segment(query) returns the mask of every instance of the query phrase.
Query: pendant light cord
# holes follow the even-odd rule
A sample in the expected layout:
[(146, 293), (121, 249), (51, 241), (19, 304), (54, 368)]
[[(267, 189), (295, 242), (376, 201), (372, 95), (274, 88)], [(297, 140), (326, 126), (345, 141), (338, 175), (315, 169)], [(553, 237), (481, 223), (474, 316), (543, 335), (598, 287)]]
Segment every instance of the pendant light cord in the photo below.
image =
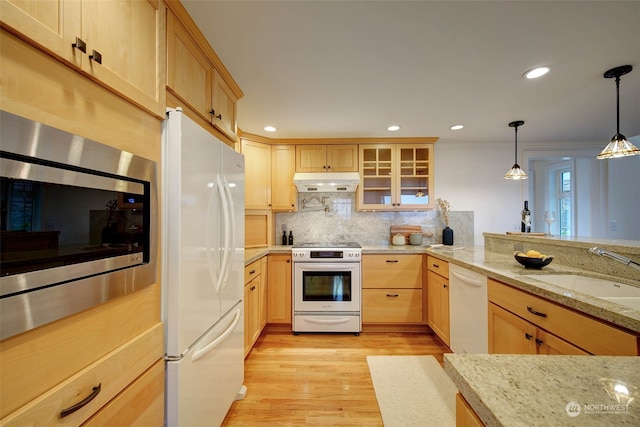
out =
[(620, 117), (619, 110), (620, 112), (619, 101), (619, 87), (621, 78), (618, 74), (615, 78), (616, 84), (616, 96), (617, 116), (617, 123), (616, 134), (620, 134)]
[(517, 157), (517, 140), (518, 126), (515, 126), (515, 159), (514, 164), (518, 164)]

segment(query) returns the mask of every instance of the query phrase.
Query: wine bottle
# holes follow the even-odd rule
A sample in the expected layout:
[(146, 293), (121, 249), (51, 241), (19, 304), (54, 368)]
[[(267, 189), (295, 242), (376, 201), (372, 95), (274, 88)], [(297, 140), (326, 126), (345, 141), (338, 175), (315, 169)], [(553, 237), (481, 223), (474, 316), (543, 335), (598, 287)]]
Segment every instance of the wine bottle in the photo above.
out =
[(530, 233), (531, 231), (531, 214), (528, 208), (528, 201), (524, 201), (524, 208), (521, 212), (521, 231), (525, 233)]
[(289, 233), (288, 239), (288, 243), (289, 245), (293, 245), (293, 235), (291, 230)]
[(282, 240), (282, 245), (287, 245), (287, 239), (286, 230), (283, 231)]

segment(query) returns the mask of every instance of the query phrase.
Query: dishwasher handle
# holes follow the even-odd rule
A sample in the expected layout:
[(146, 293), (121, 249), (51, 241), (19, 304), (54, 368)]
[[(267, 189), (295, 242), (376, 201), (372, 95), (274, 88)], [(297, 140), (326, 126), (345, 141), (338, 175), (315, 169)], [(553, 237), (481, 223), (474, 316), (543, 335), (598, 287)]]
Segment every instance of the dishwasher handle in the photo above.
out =
[(483, 287), (484, 285), (484, 281), (464, 276), (454, 271), (450, 271), (450, 273), (465, 284), (470, 286), (479, 287)]

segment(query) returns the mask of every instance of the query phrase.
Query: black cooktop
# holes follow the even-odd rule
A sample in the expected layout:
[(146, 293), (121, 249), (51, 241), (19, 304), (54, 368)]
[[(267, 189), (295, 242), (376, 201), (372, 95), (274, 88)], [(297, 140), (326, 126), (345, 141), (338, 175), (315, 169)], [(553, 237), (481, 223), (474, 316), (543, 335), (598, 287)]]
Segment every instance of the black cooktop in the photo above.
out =
[(339, 248), (361, 248), (361, 245), (355, 242), (303, 242), (301, 243), (297, 243), (293, 245), (292, 249), (309, 248), (326, 248), (330, 249)]

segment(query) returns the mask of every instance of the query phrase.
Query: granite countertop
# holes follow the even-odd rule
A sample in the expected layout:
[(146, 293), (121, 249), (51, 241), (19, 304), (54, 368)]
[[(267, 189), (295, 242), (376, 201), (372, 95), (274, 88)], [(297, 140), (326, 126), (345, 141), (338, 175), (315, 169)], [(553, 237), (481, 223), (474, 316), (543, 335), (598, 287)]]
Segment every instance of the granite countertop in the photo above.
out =
[[(455, 246), (423, 246), (363, 245), (363, 254), (428, 254), (487, 276), (488, 277), (585, 313), (597, 318), (620, 326), (640, 334), (640, 311), (635, 309), (574, 291), (569, 292), (564, 288), (542, 282), (530, 276), (546, 274), (575, 274), (611, 280), (611, 276), (586, 271), (559, 264), (552, 263), (541, 270), (526, 269), (514, 260), (513, 255), (486, 251), (484, 246), (467, 247)], [(291, 246), (274, 245), (269, 247), (245, 249), (245, 266), (267, 254), (291, 252)], [(640, 281), (616, 278), (616, 281), (640, 287)]]
[[(640, 426), (640, 357), (598, 356), (501, 355), (444, 354), (444, 369), (479, 417), (488, 426), (549, 426), (553, 425), (572, 426), (601, 426), (605, 425), (628, 426)], [(636, 400), (630, 401), (620, 388), (617, 396), (613, 389), (615, 383), (624, 385)]]

